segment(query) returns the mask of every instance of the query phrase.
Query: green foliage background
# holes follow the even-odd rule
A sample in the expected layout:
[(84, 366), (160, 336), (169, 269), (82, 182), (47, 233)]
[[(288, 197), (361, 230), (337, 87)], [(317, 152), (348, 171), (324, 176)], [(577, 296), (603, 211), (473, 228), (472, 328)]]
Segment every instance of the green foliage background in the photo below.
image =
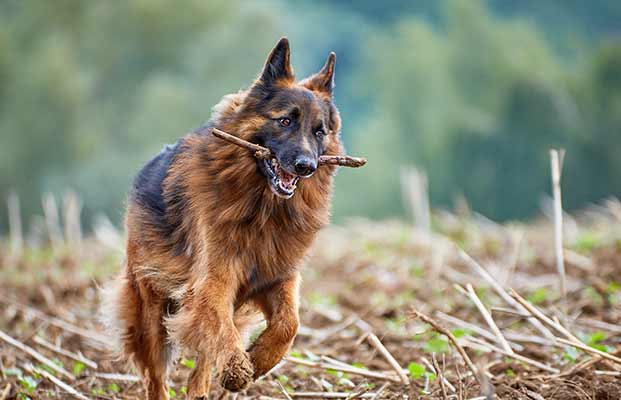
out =
[[(13, 189), (20, 195), (23, 215), (40, 213), (40, 195), (47, 191), (59, 193), (70, 187), (79, 192), (85, 204), (85, 223), (99, 210), (119, 221), (124, 197), (134, 172), (160, 148), (208, 119), (211, 108), (222, 95), (242, 88), (256, 76), (270, 48), (281, 35), (292, 39), (292, 59), (299, 78), (318, 70), (330, 50), (338, 52), (336, 100), (342, 110), (344, 139), (349, 152), (369, 157), (369, 165), (359, 170), (342, 170), (338, 176), (334, 210), (337, 220), (357, 214), (376, 218), (403, 214), (398, 176), (402, 165), (418, 165), (428, 172), (433, 205), (450, 206), (456, 196), (463, 194), (475, 210), (495, 219), (526, 218), (537, 212), (541, 195), (549, 189), (549, 146), (568, 148), (563, 181), (564, 202), (569, 210), (610, 195), (621, 196), (621, 3), (616, 0), (579, 1), (549, 0), (510, 2), (505, 0), (339, 1), (184, 1), (142, 0), (115, 2), (3, 0), (0, 4), (0, 195), (4, 197)], [(0, 224), (5, 225), (6, 211), (1, 207)]]

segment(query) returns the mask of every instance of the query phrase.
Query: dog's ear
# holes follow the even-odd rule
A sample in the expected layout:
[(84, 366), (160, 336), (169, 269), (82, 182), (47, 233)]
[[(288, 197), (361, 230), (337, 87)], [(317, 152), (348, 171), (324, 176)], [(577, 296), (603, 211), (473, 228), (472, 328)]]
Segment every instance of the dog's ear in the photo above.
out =
[(293, 80), (294, 78), (293, 71), (290, 64), (290, 51), (289, 42), (287, 38), (283, 36), (269, 54), (262, 72), (260, 73), (259, 82), (264, 85), (269, 86), (279, 80)]
[(301, 82), (301, 84), (311, 90), (321, 92), (332, 95), (334, 84), (334, 72), (336, 57), (336, 53), (331, 52), (328, 57), (326, 62), (322, 69), (317, 73), (307, 78)]

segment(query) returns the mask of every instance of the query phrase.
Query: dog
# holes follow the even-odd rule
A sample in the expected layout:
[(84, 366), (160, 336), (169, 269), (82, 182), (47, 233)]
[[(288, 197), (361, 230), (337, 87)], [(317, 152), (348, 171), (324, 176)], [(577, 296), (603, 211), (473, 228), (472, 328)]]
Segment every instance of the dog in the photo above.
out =
[[(125, 265), (120, 275), (103, 290), (102, 313), (109, 331), (119, 338), (119, 350), (122, 356), (133, 363), (142, 378), (148, 399), (168, 399), (167, 370), (175, 357), (173, 349), (184, 348), (197, 352), (197, 362), (187, 385), (189, 398), (207, 398), (213, 369), (222, 387), (233, 392), (242, 390), (277, 364), (289, 349), (296, 335), (299, 323), (298, 304), (300, 280), (299, 268), (318, 231), (329, 222), (332, 187), (336, 166), (317, 166), (320, 155), (342, 155), (339, 113), (333, 101), (335, 54), (331, 53), (320, 71), (301, 81), (296, 81), (290, 62), (290, 47), (287, 39), (282, 37), (271, 51), (258, 78), (246, 89), (225, 96), (213, 109), (211, 117), (204, 127), (188, 134), (165, 148), (145, 165), (136, 177), (129, 195), (125, 221), (127, 236)], [(258, 160), (249, 151), (209, 135), (210, 128), (217, 128), (269, 148), (274, 156), (271, 160)], [(254, 316), (263, 314), (267, 327), (247, 349), (242, 340)]]

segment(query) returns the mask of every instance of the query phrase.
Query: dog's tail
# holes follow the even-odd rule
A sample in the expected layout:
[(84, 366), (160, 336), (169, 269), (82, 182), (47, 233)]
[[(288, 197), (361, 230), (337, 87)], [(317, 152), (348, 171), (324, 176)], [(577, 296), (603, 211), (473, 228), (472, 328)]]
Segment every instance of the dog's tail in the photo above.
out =
[(105, 333), (109, 340), (109, 346), (112, 353), (119, 359), (127, 359), (131, 352), (127, 351), (126, 347), (128, 331), (127, 323), (128, 319), (127, 313), (140, 311), (140, 300), (126, 277), (125, 270), (122, 273), (102, 287), (99, 292), (100, 297), (99, 320), (105, 328)]

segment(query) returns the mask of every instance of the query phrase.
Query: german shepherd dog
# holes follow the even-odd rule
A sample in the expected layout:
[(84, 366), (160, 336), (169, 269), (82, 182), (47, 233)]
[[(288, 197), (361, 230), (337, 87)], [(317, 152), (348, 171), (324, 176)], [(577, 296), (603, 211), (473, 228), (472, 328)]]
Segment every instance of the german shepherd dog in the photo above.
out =
[[(328, 223), (333, 176), (337, 167), (328, 165), (317, 168), (319, 156), (342, 154), (339, 113), (332, 100), (335, 54), (331, 53), (320, 72), (296, 82), (290, 62), (289, 41), (283, 37), (270, 53), (260, 75), (247, 89), (226, 96), (216, 105), (206, 126), (181, 138), (173, 145), (167, 146), (143, 167), (135, 179), (128, 201), (126, 217), (127, 244), (124, 271), (103, 290), (103, 317), (118, 336), (120, 353), (134, 364), (141, 375), (149, 399), (168, 399), (167, 370), (177, 346), (197, 352), (197, 364), (189, 379), (188, 394), (190, 398), (207, 398), (213, 368), (223, 388), (232, 391), (242, 391), (256, 378), (268, 372), (288, 351), (298, 329), (299, 268), (319, 229)], [(213, 126), (270, 149), (275, 158), (259, 161), (248, 151), (208, 134)], [(242, 340), (252, 316), (264, 315), (268, 326), (246, 350)]]

